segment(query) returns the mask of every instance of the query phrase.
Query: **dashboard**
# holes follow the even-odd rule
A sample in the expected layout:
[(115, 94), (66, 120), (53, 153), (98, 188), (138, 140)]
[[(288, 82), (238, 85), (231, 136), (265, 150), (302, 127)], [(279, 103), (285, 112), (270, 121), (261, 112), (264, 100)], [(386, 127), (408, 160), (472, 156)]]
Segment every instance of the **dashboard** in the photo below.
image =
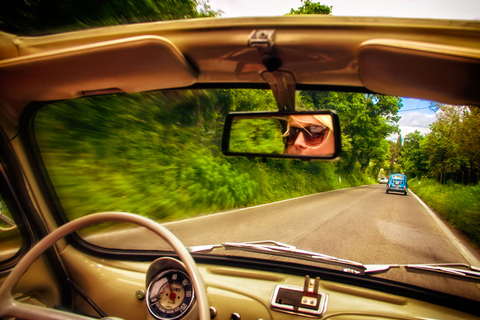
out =
[[(426, 318), (437, 319), (480, 319), (472, 315), (460, 311), (418, 300), (352, 285), (310, 277), (283, 273), (204, 263), (197, 265), (206, 285), (211, 319), (226, 320), (289, 320), (314, 318), (342, 320), (347, 319), (420, 319)], [(73, 280), (82, 285), (82, 289), (110, 316), (120, 317), (124, 319), (172, 320), (180, 319), (189, 320), (198, 319), (198, 307), (195, 300), (195, 293), (182, 262), (172, 258), (160, 258), (152, 262), (142, 262), (107, 260), (86, 255), (70, 247), (62, 253), (70, 274), (78, 278)], [(80, 299), (76, 301), (77, 307), (88, 312), (89, 308), (88, 304)]]

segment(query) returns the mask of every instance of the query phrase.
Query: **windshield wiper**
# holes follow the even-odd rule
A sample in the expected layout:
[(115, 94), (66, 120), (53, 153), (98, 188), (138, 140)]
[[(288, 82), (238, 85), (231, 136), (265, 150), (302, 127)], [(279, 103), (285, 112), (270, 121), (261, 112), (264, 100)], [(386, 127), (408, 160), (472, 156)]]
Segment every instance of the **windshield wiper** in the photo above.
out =
[(403, 268), (408, 272), (413, 272), (433, 275), (431, 274), (457, 279), (455, 280), (460, 280), (472, 282), (480, 282), (480, 268), (475, 267), (464, 263), (441, 263), (437, 264), (412, 264), (370, 265), (365, 265), (366, 268), (364, 272), (359, 272), (353, 269), (345, 269), (344, 271), (357, 274), (368, 274), (372, 275), (385, 273), (394, 268)]
[(365, 274), (366, 268), (362, 263), (338, 258), (331, 256), (303, 250), (297, 249), (293, 246), (279, 242), (270, 240), (266, 241), (259, 241), (238, 243), (230, 242), (225, 242), (221, 244), (189, 247), (188, 249), (191, 253), (210, 252), (215, 249), (222, 248), (226, 250), (237, 250), (253, 252), (304, 260), (343, 267), (353, 271), (359, 274)]
[(480, 282), (480, 268), (461, 263), (420, 264), (398, 264), (364, 265), (358, 262), (342, 259), (327, 255), (298, 249), (294, 246), (271, 240), (259, 241), (238, 243), (232, 242), (225, 242), (220, 244), (188, 247), (189, 252), (194, 253), (210, 252), (216, 249), (235, 250), (247, 251), (310, 261), (343, 267), (345, 272), (362, 275), (375, 275), (385, 273), (396, 268), (402, 268), (409, 272), (413, 272), (452, 278), (472, 282)]

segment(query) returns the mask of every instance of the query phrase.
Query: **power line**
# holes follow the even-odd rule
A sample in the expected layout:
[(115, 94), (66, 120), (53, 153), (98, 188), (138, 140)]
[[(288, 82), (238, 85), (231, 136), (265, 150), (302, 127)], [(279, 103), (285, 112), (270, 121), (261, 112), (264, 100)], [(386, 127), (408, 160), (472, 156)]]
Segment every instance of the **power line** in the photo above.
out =
[(428, 109), (432, 110), (431, 109), (430, 107), (423, 107), (419, 108), (411, 109), (404, 110), (400, 110), (397, 112), (403, 112), (412, 111), (424, 109)]

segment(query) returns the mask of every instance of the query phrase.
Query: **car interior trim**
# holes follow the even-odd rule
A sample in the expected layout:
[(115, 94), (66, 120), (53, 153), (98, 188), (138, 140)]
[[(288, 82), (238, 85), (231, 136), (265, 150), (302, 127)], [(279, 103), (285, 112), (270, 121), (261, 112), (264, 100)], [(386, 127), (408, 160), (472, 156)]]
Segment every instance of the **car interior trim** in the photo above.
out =
[[(117, 88), (125, 92), (135, 92), (149, 90), (188, 86), (194, 83), (196, 79), (196, 73), (182, 54), (170, 40), (156, 36), (138, 36), (130, 38), (113, 40), (13, 58), (0, 61), (0, 94), (7, 100), (20, 101), (70, 99), (82, 96), (84, 92)], [(30, 89), (26, 92), (18, 89), (26, 87)], [(94, 69), (90, 68), (93, 60), (96, 65)]]

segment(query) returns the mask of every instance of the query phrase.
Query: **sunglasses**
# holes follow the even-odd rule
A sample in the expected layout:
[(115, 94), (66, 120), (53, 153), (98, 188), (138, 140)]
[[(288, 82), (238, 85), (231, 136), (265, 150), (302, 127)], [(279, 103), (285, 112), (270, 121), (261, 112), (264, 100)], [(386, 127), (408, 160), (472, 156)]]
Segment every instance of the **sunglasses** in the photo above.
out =
[(303, 133), (303, 137), (306, 142), (311, 145), (316, 145), (320, 144), (324, 141), (326, 134), (328, 131), (328, 127), (324, 126), (314, 125), (316, 126), (310, 126), (302, 128), (294, 127), (290, 127), (288, 131), (288, 136), (285, 137), (285, 143), (290, 146), (294, 144), (301, 131)]

